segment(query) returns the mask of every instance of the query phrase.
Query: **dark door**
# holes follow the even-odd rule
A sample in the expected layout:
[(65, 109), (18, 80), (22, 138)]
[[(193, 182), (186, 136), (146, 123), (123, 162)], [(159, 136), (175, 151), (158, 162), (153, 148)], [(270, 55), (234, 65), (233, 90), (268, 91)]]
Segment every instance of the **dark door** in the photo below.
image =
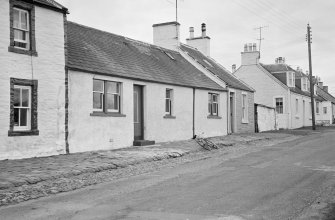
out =
[(143, 90), (142, 86), (134, 85), (133, 93), (134, 101), (134, 140), (143, 140)]
[(231, 133), (234, 133), (234, 94), (232, 93), (230, 93), (230, 127)]

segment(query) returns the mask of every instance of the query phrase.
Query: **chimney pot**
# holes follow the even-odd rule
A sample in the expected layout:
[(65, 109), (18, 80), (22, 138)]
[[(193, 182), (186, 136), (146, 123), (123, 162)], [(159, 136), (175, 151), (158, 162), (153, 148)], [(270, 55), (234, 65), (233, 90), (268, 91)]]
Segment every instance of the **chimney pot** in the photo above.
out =
[(206, 24), (204, 23), (201, 24), (202, 37), (206, 37)]
[(190, 27), (189, 29), (190, 35), (190, 39), (193, 39), (194, 37), (194, 27)]
[(233, 74), (236, 70), (236, 64), (233, 64), (232, 67), (232, 72)]
[(244, 46), (244, 52), (247, 52), (248, 50), (248, 45), (246, 43)]
[(253, 45), (253, 51), (257, 51), (257, 47), (255, 42)]
[(248, 51), (251, 52), (252, 52), (253, 45), (251, 44), (253, 43), (249, 43), (248, 47)]

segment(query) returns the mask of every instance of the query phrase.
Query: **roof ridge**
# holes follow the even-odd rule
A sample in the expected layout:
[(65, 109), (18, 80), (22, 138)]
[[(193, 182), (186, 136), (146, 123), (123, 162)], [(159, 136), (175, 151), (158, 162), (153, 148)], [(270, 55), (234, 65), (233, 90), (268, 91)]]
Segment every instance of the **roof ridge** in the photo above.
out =
[(146, 42), (138, 40), (121, 35), (115, 34), (107, 31), (92, 27), (81, 24), (71, 21), (66, 21), (68, 22), (81, 27), (89, 29), (94, 31), (98, 31), (103, 33), (117, 37), (122, 38), (127, 41), (132, 42), (149, 47), (151, 47), (157, 49), (174, 53), (178, 54), (180, 52), (173, 50), (169, 49), (156, 45)]

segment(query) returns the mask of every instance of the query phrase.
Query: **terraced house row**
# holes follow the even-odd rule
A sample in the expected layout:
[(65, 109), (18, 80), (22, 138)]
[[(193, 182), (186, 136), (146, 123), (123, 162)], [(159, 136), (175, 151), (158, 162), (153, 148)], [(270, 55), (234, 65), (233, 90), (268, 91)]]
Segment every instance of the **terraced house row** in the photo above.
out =
[[(255, 132), (255, 126), (259, 131), (283, 128), (292, 128), (307, 125), (311, 122), (300, 115), (292, 115), (291, 109), (296, 100), (305, 104), (306, 111), (308, 104), (308, 89), (304, 90), (305, 75), (294, 70), (284, 70), (258, 63), (259, 53), (255, 50), (242, 52), (242, 66), (233, 74), (222, 66), (210, 56), (210, 38), (206, 33), (206, 24), (201, 24), (201, 36), (194, 37), (194, 28), (190, 28), (190, 35), (185, 44), (180, 41), (180, 24), (176, 22), (153, 24), (153, 45), (75, 23), (67, 20), (68, 9), (52, 0), (0, 0), (0, 58), (1, 62), (0, 79), (0, 159), (9, 159), (44, 156), (86, 151), (114, 149), (136, 145), (140, 146), (163, 142), (189, 139), (199, 136), (205, 137), (226, 135), (237, 132)], [(316, 96), (320, 102), (318, 112), (327, 112), (327, 116), (319, 117), (321, 121), (331, 120), (334, 114), (334, 99), (322, 86), (318, 84)], [(247, 79), (260, 72), (278, 85), (278, 94), (272, 93)], [(288, 81), (282, 77), (283, 70), (287, 75)], [(290, 66), (278, 63), (286, 69)], [(289, 76), (292, 71), (297, 76)]]

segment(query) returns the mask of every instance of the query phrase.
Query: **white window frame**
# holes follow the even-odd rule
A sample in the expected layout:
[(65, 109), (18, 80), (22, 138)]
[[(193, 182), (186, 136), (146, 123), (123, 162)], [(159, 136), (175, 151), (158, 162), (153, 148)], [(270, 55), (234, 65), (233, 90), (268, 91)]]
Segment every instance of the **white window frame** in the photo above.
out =
[[(277, 114), (283, 114), (284, 114), (285, 110), (284, 112), (284, 105), (285, 101), (284, 97), (280, 96), (276, 97), (274, 97), (274, 106)], [(282, 99), (282, 112), (280, 113), (277, 111), (277, 99)]]
[(328, 110), (328, 108), (327, 107), (323, 107), (323, 113), (326, 114), (327, 114)]
[[(219, 116), (219, 94), (215, 93), (208, 93), (209, 97), (208, 103), (209, 107), (208, 112), (209, 110), (209, 115), (212, 116)], [(212, 101), (214, 100), (213, 97), (216, 97), (217, 101)], [(214, 110), (216, 111), (213, 111)]]
[[(31, 94), (31, 90), (32, 90), (31, 86), (28, 86), (14, 85), (14, 89), (20, 89), (20, 106), (14, 106), (14, 109), (27, 109), (27, 124), (26, 126), (14, 125), (13, 131), (24, 131), (31, 130)], [(27, 107), (23, 107), (22, 104), (22, 89), (28, 89), (28, 105)], [(19, 125), (20, 123), (20, 112), (19, 110)]]
[(316, 104), (316, 114), (320, 114), (320, 102), (317, 101)]
[(300, 86), (302, 86), (302, 90), (304, 91), (308, 91), (307, 80), (306, 76), (305, 78), (304, 76), (301, 81), (302, 85)]
[[(173, 110), (173, 89), (171, 89), (167, 88), (165, 94), (165, 114), (168, 115), (172, 116)], [(170, 97), (167, 97), (167, 94), (168, 92)], [(167, 107), (168, 107), (168, 111), (167, 112)], [(168, 106), (167, 105), (168, 102)]]
[[(99, 112), (103, 112), (104, 111), (104, 107), (105, 91), (105, 84), (104, 80), (99, 79), (93, 79), (93, 94), (92, 92), (93, 96), (92, 98), (93, 104), (92, 102), (93, 106), (93, 111)], [(101, 108), (94, 108), (94, 93), (98, 93), (102, 94), (102, 103)], [(94, 82), (95, 80), (97, 81), (101, 81), (103, 86), (102, 91), (95, 91), (94, 88)]]
[[(26, 40), (19, 39), (15, 38), (15, 33), (14, 34), (14, 45), (15, 43), (15, 42), (24, 43), (26, 44), (26, 46), (25, 48), (17, 46), (14, 47), (26, 50), (29, 50), (30, 46), (30, 15), (29, 11), (25, 10), (15, 7), (13, 9), (13, 13), (15, 10), (19, 12), (19, 16), (18, 27), (15, 27), (14, 25), (14, 21), (15, 17), (13, 14), (13, 31), (15, 32), (15, 30), (22, 31), (26, 34), (25, 35)], [(21, 27), (21, 15), (22, 13), (26, 13), (27, 15), (27, 25), (26, 23), (27, 28), (25, 29)]]
[[(94, 80), (99, 81), (101, 81), (103, 85), (103, 91), (96, 91), (92, 87), (92, 107), (94, 112), (116, 113), (121, 113), (122, 95), (122, 83), (120, 82), (107, 80), (99, 79), (93, 79), (93, 87), (94, 87)], [(116, 109), (108, 109), (107, 96), (107, 94), (116, 95), (118, 96), (118, 100), (117, 98), (118, 104), (118, 108)], [(93, 95), (94, 93), (98, 93), (102, 94), (102, 108), (94, 108), (94, 99)], [(117, 92), (108, 92), (107, 89), (106, 84), (109, 83), (116, 83), (116, 85), (119, 89), (119, 91)]]
[(288, 72), (288, 86), (291, 87), (295, 87), (295, 76), (294, 72)]
[[(121, 108), (120, 109), (121, 103), (121, 84), (120, 82), (110, 81), (104, 81), (104, 88), (106, 88), (105, 91), (105, 102), (107, 102), (107, 95), (110, 94), (114, 96), (116, 95), (118, 97), (117, 99), (118, 103), (117, 107), (119, 108), (115, 109), (108, 109), (108, 105), (109, 104), (105, 103), (106, 107), (106, 111), (109, 112), (116, 112), (116, 113), (120, 112)], [(116, 83), (116, 87), (120, 89), (118, 90), (120, 91), (114, 92), (109, 93), (107, 90), (106, 84), (108, 83)]]
[(248, 96), (246, 92), (242, 92), (241, 98), (242, 100), (241, 99), (242, 105), (242, 123), (248, 123)]

